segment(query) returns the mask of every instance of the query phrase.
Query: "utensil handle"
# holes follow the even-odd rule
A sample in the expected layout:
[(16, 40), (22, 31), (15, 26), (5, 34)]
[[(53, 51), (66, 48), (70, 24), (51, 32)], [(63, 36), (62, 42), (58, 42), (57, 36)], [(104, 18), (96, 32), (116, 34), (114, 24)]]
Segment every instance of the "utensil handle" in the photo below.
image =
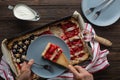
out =
[(94, 39), (102, 44), (106, 46), (111, 46), (112, 44), (112, 42), (107, 39), (104, 38), (96, 35), (94, 35)]
[[(95, 7), (97, 8), (103, 5), (110, 0), (103, 0), (103, 2)], [(102, 1), (102, 0), (101, 0), (101, 1)]]
[(8, 9), (13, 10), (14, 6), (10, 5), (8, 5)]
[[(30, 62), (29, 61), (28, 59), (23, 59), (23, 57), (21, 60), (26, 62)], [(40, 66), (45, 66), (34, 62), (33, 64)]]
[(101, 8), (100, 12), (101, 11), (108, 7), (114, 0), (110, 0)]

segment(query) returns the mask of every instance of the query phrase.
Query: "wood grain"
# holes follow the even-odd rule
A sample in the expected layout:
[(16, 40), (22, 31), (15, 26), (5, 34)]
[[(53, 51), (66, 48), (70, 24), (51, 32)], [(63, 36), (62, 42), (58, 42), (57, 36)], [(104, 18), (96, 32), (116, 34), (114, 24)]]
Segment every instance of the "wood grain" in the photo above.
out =
[[(0, 35), (0, 43), (4, 38), (8, 38), (25, 31), (31, 29), (39, 27), (43, 25), (52, 21), (54, 21), (66, 16), (70, 15), (76, 10), (82, 14), (81, 9), (81, 4), (80, 6), (81, 0), (0, 0)], [(108, 54), (108, 59), (110, 63), (110, 65), (107, 69), (100, 71), (96, 73), (94, 73), (94, 76), (95, 80), (120, 80), (120, 75), (119, 77), (120, 71), (120, 20), (117, 21), (117, 22), (112, 25), (109, 26), (104, 28), (99, 27), (92, 24), (92, 25), (96, 32), (98, 36), (104, 37), (112, 41), (113, 45), (110, 47), (108, 47), (101, 45), (101, 48), (102, 50), (107, 48), (110, 52), (109, 56)], [(15, 5), (19, 3), (23, 3), (26, 4), (37, 11), (40, 14), (41, 18), (38, 22), (34, 22), (22, 21), (17, 19), (13, 16), (13, 12), (7, 8), (9, 4), (14, 6)], [(88, 22), (83, 15), (82, 15), (85, 21)], [(2, 56), (2, 52), (0, 52), (0, 57)]]

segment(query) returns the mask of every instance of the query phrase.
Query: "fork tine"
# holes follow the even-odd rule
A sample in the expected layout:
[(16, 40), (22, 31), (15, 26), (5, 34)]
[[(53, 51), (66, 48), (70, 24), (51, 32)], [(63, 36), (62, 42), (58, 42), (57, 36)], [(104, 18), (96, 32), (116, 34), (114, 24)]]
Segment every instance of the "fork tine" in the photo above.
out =
[(93, 8), (95, 7), (91, 8), (85, 11), (87, 12), (84, 12), (88, 15), (92, 12), (93, 12), (95, 8)]
[(102, 11), (98, 11), (94, 14), (93, 19), (96, 20), (98, 18), (101, 12)]
[(94, 20), (96, 20), (98, 16), (96, 13), (93, 17)]
[(95, 20), (100, 16), (101, 12), (103, 12), (103, 10), (104, 10), (115, 0), (110, 0), (98, 11), (97, 11), (93, 17), (94, 17), (94, 21)]
[(110, 0), (104, 0), (102, 3), (94, 7), (92, 7), (85, 11), (86, 14), (89, 15), (91, 13), (97, 8), (101, 6), (108, 1)]

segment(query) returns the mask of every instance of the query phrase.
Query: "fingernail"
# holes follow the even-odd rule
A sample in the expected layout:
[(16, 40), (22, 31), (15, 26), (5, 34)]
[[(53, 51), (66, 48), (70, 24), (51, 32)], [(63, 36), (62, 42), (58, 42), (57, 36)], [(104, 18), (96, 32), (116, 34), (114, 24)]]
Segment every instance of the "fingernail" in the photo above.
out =
[(34, 59), (30, 59), (30, 61), (34, 62)]
[(20, 64), (21, 67), (23, 64)]
[(73, 65), (68, 65), (68, 67), (71, 67)]

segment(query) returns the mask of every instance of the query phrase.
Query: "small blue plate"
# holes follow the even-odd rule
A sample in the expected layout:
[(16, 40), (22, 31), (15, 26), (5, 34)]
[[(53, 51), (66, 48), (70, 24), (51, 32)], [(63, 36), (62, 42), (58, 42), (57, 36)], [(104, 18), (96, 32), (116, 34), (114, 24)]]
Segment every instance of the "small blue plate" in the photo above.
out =
[(34, 59), (35, 63), (41, 64), (45, 65), (43, 64), (51, 65), (52, 69), (53, 69), (52, 72), (49, 71), (41, 67), (39, 67), (35, 65), (33, 65), (31, 69), (32, 69), (32, 71), (41, 77), (46, 78), (52, 78), (58, 76), (63, 73), (63, 72), (67, 69), (54, 63), (47, 61), (49, 60), (44, 60), (41, 55), (41, 54), (45, 48), (49, 41), (50, 42), (56, 44), (62, 48), (63, 52), (68, 59), (69, 61), (70, 59), (70, 52), (68, 47), (64, 41), (57, 37), (52, 35), (43, 35), (39, 37), (36, 39), (36, 40), (32, 42), (28, 48), (27, 53), (27, 59)]
[(82, 11), (84, 15), (88, 20), (89, 21), (93, 24), (99, 26), (103, 27), (108, 26), (116, 22), (120, 17), (120, 9), (119, 11), (120, 7), (120, 0), (115, 0), (112, 2), (113, 3), (109, 5), (105, 10), (101, 12), (100, 16), (95, 20), (94, 18), (93, 20), (93, 16), (95, 13), (99, 8), (95, 9), (92, 13), (88, 15), (84, 12), (87, 12), (85, 11), (92, 7), (94, 7), (102, 3), (104, 0), (82, 0), (82, 6), (81, 4)]

